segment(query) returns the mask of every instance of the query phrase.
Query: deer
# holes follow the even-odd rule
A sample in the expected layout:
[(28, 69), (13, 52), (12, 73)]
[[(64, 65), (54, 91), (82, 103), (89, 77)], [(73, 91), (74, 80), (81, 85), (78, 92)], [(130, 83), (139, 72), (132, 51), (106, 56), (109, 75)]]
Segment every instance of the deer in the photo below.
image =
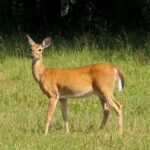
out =
[(64, 122), (66, 133), (70, 132), (68, 124), (67, 109), (67, 98), (79, 98), (86, 97), (92, 95), (97, 95), (99, 98), (102, 106), (103, 112), (103, 116), (100, 128), (103, 129), (106, 123), (110, 113), (110, 106), (114, 109), (117, 115), (118, 125), (118, 130), (119, 134), (123, 134), (123, 127), (122, 123), (123, 119), (122, 114), (122, 105), (117, 102), (113, 95), (116, 79), (118, 82), (118, 90), (121, 91), (124, 87), (124, 77), (122, 72), (112, 64), (102, 63), (95, 64), (91, 64), (83, 66), (71, 68), (47, 68), (43, 63), (42, 57), (44, 49), (50, 46), (52, 40), (51, 37), (46, 37), (40, 44), (35, 42), (29, 35), (26, 35), (28, 39), (29, 44), (31, 47), (32, 69), (33, 76), (39, 85), (44, 94), (48, 97), (49, 101), (48, 102), (48, 109), (45, 124), (44, 135), (47, 136), (49, 128), (49, 126), (55, 110), (58, 100), (60, 103), (62, 115)]

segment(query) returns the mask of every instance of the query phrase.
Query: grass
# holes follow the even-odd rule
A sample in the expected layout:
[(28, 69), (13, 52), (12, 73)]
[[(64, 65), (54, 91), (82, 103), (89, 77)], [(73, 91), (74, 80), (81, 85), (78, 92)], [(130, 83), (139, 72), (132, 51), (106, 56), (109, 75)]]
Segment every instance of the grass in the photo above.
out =
[[(68, 99), (69, 115), (69, 124), (71, 132), (69, 135), (66, 135), (61, 114), (59, 103), (58, 104), (50, 127), (48, 136), (44, 138), (43, 133), (45, 116), (47, 111), (47, 106), (48, 100), (42, 93), (32, 76), (31, 67), (31, 60), (28, 56), (29, 48), (25, 42), (14, 38), (9, 41), (5, 40), (0, 44), (0, 149), (5, 150), (10, 149), (15, 150), (19, 149), (23, 150), (44, 149), (60, 150), (64, 149), (69, 150), (78, 150), (82, 149), (95, 150), (131, 150), (146, 150), (150, 149), (150, 116), (150, 68), (149, 51), (150, 47), (148, 40), (143, 47), (137, 48), (132, 52), (133, 45), (129, 41), (124, 46), (124, 41), (117, 41), (116, 46), (111, 49), (104, 44), (103, 46), (94, 41), (92, 45), (86, 37), (81, 39), (75, 39), (75, 43), (74, 46), (64, 41), (60, 44), (54, 43), (49, 49), (45, 50), (44, 59), (45, 64), (50, 67), (71, 67), (100, 62), (106, 62), (116, 64), (124, 72), (125, 78), (125, 89), (119, 93), (115, 89), (115, 98), (123, 105), (124, 125), (124, 133), (121, 137), (117, 133), (117, 118), (114, 110), (112, 110), (106, 127), (102, 132), (99, 128), (102, 117), (102, 109), (98, 98), (94, 96), (76, 100)], [(105, 39), (101, 39), (100, 43)]]

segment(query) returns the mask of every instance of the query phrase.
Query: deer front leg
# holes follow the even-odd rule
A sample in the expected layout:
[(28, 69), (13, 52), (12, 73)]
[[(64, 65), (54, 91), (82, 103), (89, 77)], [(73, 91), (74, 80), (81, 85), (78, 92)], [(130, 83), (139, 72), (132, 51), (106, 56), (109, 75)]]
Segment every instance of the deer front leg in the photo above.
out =
[(65, 126), (66, 131), (67, 135), (69, 133), (69, 129), (67, 117), (67, 99), (60, 99), (61, 107), (62, 114)]
[(49, 101), (48, 108), (48, 110), (46, 118), (46, 123), (44, 133), (45, 136), (47, 136), (50, 122), (52, 118), (56, 105), (57, 101), (57, 99), (53, 97), (51, 97)]

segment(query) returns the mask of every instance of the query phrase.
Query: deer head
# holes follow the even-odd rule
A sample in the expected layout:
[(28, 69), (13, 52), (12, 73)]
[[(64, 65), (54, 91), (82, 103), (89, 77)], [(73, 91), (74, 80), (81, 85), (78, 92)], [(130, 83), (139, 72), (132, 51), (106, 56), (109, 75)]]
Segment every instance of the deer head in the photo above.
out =
[(51, 43), (51, 37), (49, 37), (45, 38), (41, 44), (35, 43), (34, 41), (30, 36), (26, 35), (28, 39), (29, 44), (30, 44), (32, 52), (31, 50), (31, 56), (33, 61), (36, 61), (42, 58), (42, 54), (44, 49), (48, 47)]

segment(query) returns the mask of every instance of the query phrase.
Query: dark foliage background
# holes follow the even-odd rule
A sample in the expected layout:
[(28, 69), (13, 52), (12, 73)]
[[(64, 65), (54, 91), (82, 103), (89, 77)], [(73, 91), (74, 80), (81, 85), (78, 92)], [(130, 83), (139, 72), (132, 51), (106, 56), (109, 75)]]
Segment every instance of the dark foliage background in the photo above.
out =
[(43, 33), (49, 31), (64, 31), (68, 33), (73, 32), (89, 32), (95, 34), (99, 33), (103, 31), (114, 32), (137, 30), (150, 31), (150, 0), (24, 0), (0, 0), (0, 33), (10, 33), (14, 32), (31, 33)]

